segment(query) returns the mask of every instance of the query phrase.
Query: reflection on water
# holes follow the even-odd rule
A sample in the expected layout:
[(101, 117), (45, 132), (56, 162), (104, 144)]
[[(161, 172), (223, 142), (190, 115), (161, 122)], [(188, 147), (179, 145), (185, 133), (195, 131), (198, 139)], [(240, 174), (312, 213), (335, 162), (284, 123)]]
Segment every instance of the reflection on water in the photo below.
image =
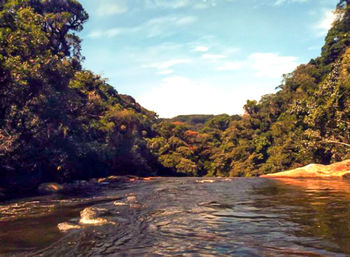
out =
[(185, 178), (158, 178), (145, 181), (137, 181), (120, 186), (109, 185), (93, 197), (87, 195), (73, 198), (55, 196), (21, 200), (0, 205), (0, 256), (184, 256), (346, 256), (350, 254), (350, 183), (344, 180), (288, 179), (271, 180), (259, 178), (215, 179)]

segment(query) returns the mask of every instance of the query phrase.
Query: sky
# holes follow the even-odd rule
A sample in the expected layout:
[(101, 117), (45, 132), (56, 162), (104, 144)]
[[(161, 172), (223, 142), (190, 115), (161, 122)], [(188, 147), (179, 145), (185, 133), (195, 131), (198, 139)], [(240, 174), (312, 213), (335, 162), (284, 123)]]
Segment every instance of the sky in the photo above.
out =
[(85, 59), (83, 66), (107, 79), (108, 83), (115, 87), (119, 93), (132, 95), (143, 107), (156, 112), (160, 117), (166, 118), (186, 114), (241, 114), (245, 103), (249, 99), (259, 100), (262, 95), (273, 93), (281, 83), (283, 74), (291, 72), (299, 65), (319, 56), (327, 32), (335, 17), (332, 11), (340, 0), (80, 0), (90, 17), (79, 36), (83, 39), (82, 46)]

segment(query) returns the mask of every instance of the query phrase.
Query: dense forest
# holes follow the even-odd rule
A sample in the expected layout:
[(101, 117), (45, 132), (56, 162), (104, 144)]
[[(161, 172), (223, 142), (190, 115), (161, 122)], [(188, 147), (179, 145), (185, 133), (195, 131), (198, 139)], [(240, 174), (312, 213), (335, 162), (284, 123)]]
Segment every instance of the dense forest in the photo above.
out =
[(315, 162), (325, 164), (350, 157), (350, 0), (341, 0), (336, 8), (337, 19), (328, 33), (320, 56), (297, 68), (292, 73), (284, 75), (276, 93), (263, 96), (260, 101), (247, 101), (244, 115), (202, 115), (180, 116), (173, 119), (159, 119), (155, 113), (140, 106), (132, 97), (120, 94), (100, 76), (82, 68), (83, 57), (80, 52), (81, 39), (77, 35), (88, 19), (88, 15), (80, 3), (74, 0), (0, 0), (0, 188), (30, 189), (42, 182), (49, 181), (61, 182), (102, 176), (132, 174), (140, 176), (158, 175), (219, 176), (257, 176), (265, 173), (279, 171)]

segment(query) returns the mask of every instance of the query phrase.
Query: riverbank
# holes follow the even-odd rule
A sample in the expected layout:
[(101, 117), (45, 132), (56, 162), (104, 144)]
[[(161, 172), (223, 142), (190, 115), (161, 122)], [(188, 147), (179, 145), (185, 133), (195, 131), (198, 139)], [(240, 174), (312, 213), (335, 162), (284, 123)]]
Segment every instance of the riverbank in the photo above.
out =
[[(93, 178), (89, 180), (76, 180), (72, 182), (59, 184), (55, 182), (47, 183), (43, 183), (26, 190), (17, 190), (9, 191), (4, 188), (0, 188), (0, 201), (3, 201), (12, 199), (58, 193), (63, 194), (69, 194), (83, 192), (87, 192), (94, 193), (102, 186), (108, 185), (112, 183), (115, 184), (129, 182), (145, 181), (153, 179), (150, 177), (140, 177), (129, 175), (125, 175), (123, 176), (112, 176), (101, 178)], [(260, 177), (269, 178), (350, 178), (350, 160), (346, 160), (344, 161), (335, 163), (328, 165), (312, 164), (299, 168), (281, 172), (264, 175)]]
[(281, 172), (264, 175), (260, 177), (275, 178), (350, 178), (350, 160), (346, 160), (344, 161), (335, 163), (328, 165), (314, 164), (310, 164), (306, 166), (299, 168)]
[(112, 184), (117, 184), (129, 182), (148, 181), (152, 179), (151, 177), (140, 177), (129, 175), (123, 176), (111, 176), (100, 178), (93, 178), (89, 180), (76, 180), (72, 182), (59, 184), (55, 182), (43, 183), (35, 187), (31, 188), (31, 190), (19, 190), (15, 192), (0, 188), (0, 201), (4, 201), (8, 200), (21, 198), (26, 197), (31, 197), (43, 195), (58, 194), (74, 194), (82, 192), (89, 193), (93, 193), (97, 191), (102, 187)]

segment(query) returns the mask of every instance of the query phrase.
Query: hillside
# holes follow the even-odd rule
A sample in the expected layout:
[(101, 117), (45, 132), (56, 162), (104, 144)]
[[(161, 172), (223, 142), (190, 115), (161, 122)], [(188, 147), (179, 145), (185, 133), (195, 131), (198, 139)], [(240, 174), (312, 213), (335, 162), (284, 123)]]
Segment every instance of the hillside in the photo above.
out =
[(82, 30), (84, 22), (88, 19), (88, 15), (78, 1), (64, 0), (58, 1), (19, 0), (15, 1), (0, 1), (0, 83), (0, 186), (13, 191), (31, 189), (43, 181), (56, 181), (60, 182), (104, 176), (115, 173), (122, 174), (151, 175), (157, 174), (152, 166), (152, 158), (146, 148), (145, 136), (152, 136), (151, 124), (156, 120), (156, 114), (141, 107), (132, 97), (120, 94), (101, 77), (83, 69), (81, 63), (83, 59), (80, 53), (80, 40), (75, 33)]
[(203, 115), (198, 114), (194, 115), (181, 115), (174, 117), (170, 119), (162, 119), (171, 122), (179, 122), (183, 123), (187, 125), (192, 129), (197, 130), (201, 129), (207, 121), (215, 117), (213, 116), (215, 115)]
[(308, 63), (297, 67), (292, 73), (284, 75), (282, 84), (277, 93), (263, 96), (259, 102), (248, 100), (244, 108), (246, 114), (241, 117), (223, 117), (209, 121), (202, 130), (194, 132), (184, 125), (178, 124), (161, 124), (156, 128), (160, 136), (151, 140), (150, 148), (164, 166), (180, 171), (186, 171), (196, 175), (243, 176), (252, 176), (299, 167), (312, 162), (326, 164), (350, 158), (349, 146), (350, 106), (349, 78), (350, 14), (349, 1), (342, 0), (337, 6), (336, 12), (338, 17), (328, 34), (320, 57), (313, 59)]
[(73, 0), (46, 1), (38, 0), (0, 1), (0, 82), (0, 187), (13, 190), (31, 190), (44, 181), (60, 182), (106, 176), (113, 174), (156, 175), (227, 176), (251, 176), (298, 167), (313, 162), (325, 164), (350, 158), (349, 146), (350, 106), (350, 2), (341, 0), (336, 9), (338, 18), (327, 35), (321, 56), (297, 67), (294, 72), (284, 75), (282, 84), (277, 93), (263, 96), (260, 101), (247, 101), (244, 115), (184, 115), (169, 119), (158, 119), (155, 113), (142, 107), (130, 96), (120, 94), (100, 76), (82, 68), (81, 40), (75, 33), (81, 31), (88, 16), (81, 4)]

